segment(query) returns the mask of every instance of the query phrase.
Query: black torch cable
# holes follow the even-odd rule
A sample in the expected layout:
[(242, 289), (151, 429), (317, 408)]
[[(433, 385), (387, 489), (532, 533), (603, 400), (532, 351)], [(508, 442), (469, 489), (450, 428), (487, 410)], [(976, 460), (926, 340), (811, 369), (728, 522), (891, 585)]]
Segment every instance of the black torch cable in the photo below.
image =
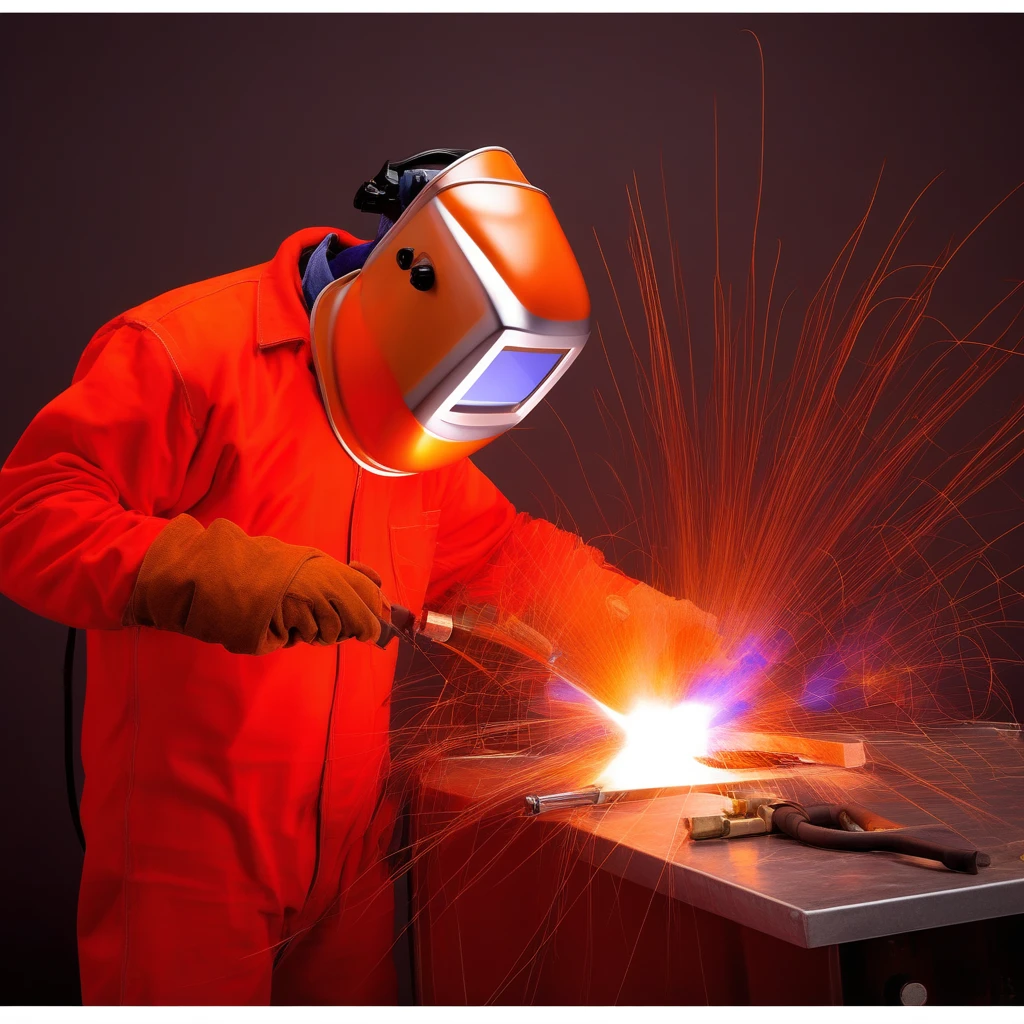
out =
[(853, 805), (842, 806), (823, 804), (804, 807), (797, 804), (782, 803), (774, 806), (772, 825), (782, 832), (811, 846), (844, 851), (884, 851), (935, 860), (952, 870), (973, 874), (991, 863), (989, 855), (970, 847), (952, 831), (942, 826), (917, 826), (865, 831), (847, 831), (842, 828), (839, 816), (845, 809), (855, 821), (862, 810)]
[(73, 692), (74, 660), (77, 630), (73, 627), (69, 627), (65, 651), (64, 666), (64, 754), (65, 775), (68, 801), (74, 827), (83, 851), (85, 851), (85, 839), (80, 815), (74, 766), (74, 711)]

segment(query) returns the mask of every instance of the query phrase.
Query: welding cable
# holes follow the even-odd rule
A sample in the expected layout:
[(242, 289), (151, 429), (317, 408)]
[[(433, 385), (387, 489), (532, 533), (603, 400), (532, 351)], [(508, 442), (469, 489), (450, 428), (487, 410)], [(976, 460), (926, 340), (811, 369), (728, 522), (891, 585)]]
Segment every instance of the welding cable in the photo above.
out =
[[(990, 856), (970, 847), (955, 832), (943, 826), (919, 826), (888, 828), (871, 828), (872, 824), (884, 821), (865, 809), (854, 805), (821, 804), (804, 807), (794, 803), (786, 802), (772, 805), (772, 827), (811, 846), (844, 851), (886, 851), (938, 861), (951, 870), (974, 874), (991, 862)], [(852, 820), (863, 830), (850, 832), (844, 826), (843, 815)]]
[(65, 649), (63, 680), (64, 688), (64, 761), (67, 798), (73, 824), (83, 852), (85, 851), (85, 838), (81, 820), (75, 773), (74, 710), (73, 690), (74, 672), (74, 661), (77, 630), (73, 627), (69, 627)]

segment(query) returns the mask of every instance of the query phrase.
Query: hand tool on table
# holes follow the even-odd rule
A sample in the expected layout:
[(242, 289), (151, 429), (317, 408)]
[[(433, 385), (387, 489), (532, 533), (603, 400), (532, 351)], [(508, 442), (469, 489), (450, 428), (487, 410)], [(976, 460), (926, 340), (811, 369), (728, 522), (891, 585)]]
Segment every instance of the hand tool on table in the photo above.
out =
[[(809, 845), (824, 849), (860, 852), (886, 851), (937, 861), (951, 870), (974, 874), (991, 863), (991, 856), (971, 846), (953, 830), (941, 824), (901, 826), (859, 805), (851, 803), (806, 805), (774, 795), (743, 792), (728, 792), (725, 796), (728, 807), (719, 813), (684, 818), (683, 823), (692, 840), (726, 839), (782, 833)], [(525, 813), (531, 817), (552, 811), (690, 794), (693, 786), (679, 786), (654, 789), (610, 791), (595, 786), (575, 791), (526, 796)]]
[(974, 874), (991, 863), (991, 856), (974, 848), (953, 830), (941, 824), (901, 826), (855, 803), (805, 805), (770, 795), (729, 793), (733, 809), (723, 814), (693, 817), (686, 822), (692, 840), (697, 840), (783, 833), (808, 845), (831, 850), (868, 852), (885, 851), (937, 861), (951, 870)]

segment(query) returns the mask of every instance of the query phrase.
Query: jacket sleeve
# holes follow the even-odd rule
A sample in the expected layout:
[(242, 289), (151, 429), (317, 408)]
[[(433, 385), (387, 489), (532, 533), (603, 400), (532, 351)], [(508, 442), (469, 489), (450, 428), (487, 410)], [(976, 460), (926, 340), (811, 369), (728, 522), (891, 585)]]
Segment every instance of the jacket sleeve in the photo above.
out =
[(627, 595), (638, 583), (607, 564), (600, 551), (583, 543), (580, 537), (544, 521), (516, 511), (493, 483), (467, 459), (453, 466), (446, 479), (438, 502), (440, 517), (433, 571), (426, 604), (488, 603), (497, 605), (501, 611), (524, 619), (550, 638), (562, 633), (570, 618), (597, 604), (603, 609), (609, 595)]
[(688, 602), (676, 600), (608, 566), (602, 554), (574, 534), (516, 511), (488, 479), (467, 461), (452, 468), (442, 500), (434, 571), (427, 606), (487, 603), (497, 606), (500, 618), (511, 614), (548, 638), (559, 657), (557, 670), (607, 705), (625, 710), (638, 696), (677, 701), (684, 688), (722, 660), (722, 642), (714, 619)]
[(35, 613), (79, 628), (119, 628), (147, 547), (167, 524), (165, 516), (182, 490), (186, 469), (200, 437), (185, 388), (170, 350), (151, 328), (116, 320), (93, 339), (82, 358), (72, 384), (33, 419), (0, 471), (0, 591)]

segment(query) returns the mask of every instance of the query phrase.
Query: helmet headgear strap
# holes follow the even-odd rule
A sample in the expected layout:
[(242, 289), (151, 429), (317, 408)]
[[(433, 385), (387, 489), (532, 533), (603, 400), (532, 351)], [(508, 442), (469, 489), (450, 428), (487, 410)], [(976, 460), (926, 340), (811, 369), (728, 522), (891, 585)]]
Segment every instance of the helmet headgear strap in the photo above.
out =
[(363, 212), (378, 213), (396, 222), (403, 210), (425, 184), (439, 171), (466, 154), (469, 150), (449, 149), (436, 149), (419, 153), (404, 160), (395, 162), (386, 162), (377, 174), (358, 189), (353, 201), (355, 208)]

